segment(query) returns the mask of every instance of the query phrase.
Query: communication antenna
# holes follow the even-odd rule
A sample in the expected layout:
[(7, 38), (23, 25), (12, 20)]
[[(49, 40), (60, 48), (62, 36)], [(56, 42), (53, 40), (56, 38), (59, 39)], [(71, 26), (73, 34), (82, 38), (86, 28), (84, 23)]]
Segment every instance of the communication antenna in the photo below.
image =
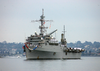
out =
[(65, 31), (66, 33), (65, 28), (65, 24), (63, 28), (64, 28), (64, 31), (62, 31), (64, 34), (64, 40), (65, 38)]
[(44, 9), (42, 9), (42, 15), (44, 15)]

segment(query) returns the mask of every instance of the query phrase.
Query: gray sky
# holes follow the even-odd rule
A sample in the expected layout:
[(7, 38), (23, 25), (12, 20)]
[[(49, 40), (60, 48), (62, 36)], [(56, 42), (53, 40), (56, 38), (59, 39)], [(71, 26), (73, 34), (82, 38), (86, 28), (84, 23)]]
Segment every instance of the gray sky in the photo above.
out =
[[(40, 32), (38, 28), (38, 25), (39, 27), (40, 23), (32, 23), (31, 20), (39, 20), (42, 13), (42, 7), (44, 10), (45, 19), (49, 20), (53, 20), (54, 22), (51, 23), (51, 28), (46, 31), (49, 33), (53, 31), (53, 30), (58, 29), (57, 34), (56, 32), (56, 37), (59, 42), (61, 38), (61, 34), (63, 30), (63, 25), (65, 25), (66, 29), (66, 36), (67, 42), (73, 42), (80, 41), (82, 42), (89, 41), (93, 42), (96, 41), (100, 42), (100, 0), (0, 0), (0, 42), (4, 41), (11, 42), (25, 42), (25, 36), (26, 38), (32, 34), (34, 34), (34, 33), (36, 30), (38, 34)], [(46, 23), (44, 24), (49, 27), (50, 26), (50, 22)], [(53, 36), (55, 37), (55, 33)]]

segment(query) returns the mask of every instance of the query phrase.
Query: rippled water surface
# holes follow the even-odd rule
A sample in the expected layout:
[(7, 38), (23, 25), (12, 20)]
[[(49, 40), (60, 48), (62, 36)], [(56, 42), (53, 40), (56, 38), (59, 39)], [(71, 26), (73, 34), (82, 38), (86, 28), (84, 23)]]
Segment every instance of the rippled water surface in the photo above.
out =
[(100, 71), (100, 57), (81, 57), (81, 59), (78, 59), (76, 60), (77, 59), (73, 60), (75, 59), (71, 60), (26, 60), (26, 59), (25, 57), (21, 58), (15, 58), (17, 57), (13, 58), (15, 57), (11, 58), (13, 57), (9, 58), (0, 58), (0, 71)]

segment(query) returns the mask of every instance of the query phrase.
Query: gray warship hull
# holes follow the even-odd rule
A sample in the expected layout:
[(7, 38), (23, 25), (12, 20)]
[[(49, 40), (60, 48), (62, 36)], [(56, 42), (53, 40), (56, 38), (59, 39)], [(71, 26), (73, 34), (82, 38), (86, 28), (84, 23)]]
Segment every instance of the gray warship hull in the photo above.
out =
[(34, 50), (30, 51), (30, 50), (26, 48), (26, 57), (27, 59), (40, 60), (48, 60), (55, 59), (53, 60), (62, 59), (80, 59), (81, 57), (81, 52), (76, 53), (72, 52), (65, 52), (62, 50), (55, 52), (57, 51), (46, 51)]

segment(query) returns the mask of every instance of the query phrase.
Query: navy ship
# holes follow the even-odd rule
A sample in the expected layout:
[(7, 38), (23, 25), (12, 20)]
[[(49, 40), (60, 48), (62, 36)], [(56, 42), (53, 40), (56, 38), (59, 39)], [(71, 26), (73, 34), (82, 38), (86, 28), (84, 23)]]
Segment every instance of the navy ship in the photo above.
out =
[(47, 20), (43, 19), (45, 18), (44, 14), (44, 10), (42, 8), (42, 15), (40, 16), (40, 20), (34, 20), (31, 22), (41, 22), (41, 25), (39, 26), (40, 32), (38, 35), (35, 31), (35, 34), (30, 36), (30, 37), (27, 38), (24, 46), (23, 47), (24, 51), (26, 54), (26, 58), (29, 59), (37, 59), (35, 60), (42, 59), (46, 59), (44, 60), (49, 59), (79, 59), (81, 58), (81, 54), (84, 50), (85, 49), (77, 48), (68, 48), (67, 46), (67, 42), (65, 36), (65, 27), (64, 25), (64, 30), (62, 34), (61, 35), (61, 41), (59, 42), (54, 38), (52, 36), (50, 36), (58, 30), (56, 29), (50, 33), (46, 34), (45, 33), (46, 29), (47, 29), (49, 28), (44, 26), (46, 25), (44, 23), (49, 21), (52, 22), (52, 20)]

